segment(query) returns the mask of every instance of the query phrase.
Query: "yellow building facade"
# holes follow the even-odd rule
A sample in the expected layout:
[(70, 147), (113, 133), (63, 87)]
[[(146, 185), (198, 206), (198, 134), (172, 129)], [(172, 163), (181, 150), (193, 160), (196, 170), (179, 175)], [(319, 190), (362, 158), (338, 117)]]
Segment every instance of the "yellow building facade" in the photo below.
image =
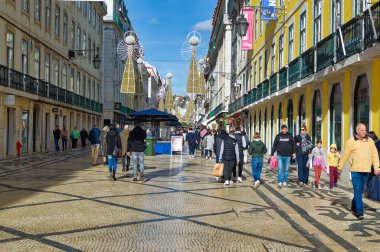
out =
[[(297, 135), (302, 124), (307, 126), (309, 134), (313, 140), (322, 139), (324, 148), (335, 142), (341, 151), (346, 140), (353, 135), (357, 123), (362, 122), (366, 124), (368, 130), (380, 134), (380, 101), (379, 96), (380, 92), (380, 1), (367, 5), (361, 1), (327, 0), (285, 1), (277, 1), (277, 7), (285, 10), (284, 16), (278, 15), (278, 21), (260, 22), (260, 11), (256, 8), (253, 25), (254, 47), (249, 53), (250, 61), (249, 85), (251, 90), (229, 105), (229, 114), (233, 118), (240, 113), (245, 115), (250, 124), (250, 134), (258, 131), (269, 148), (282, 124), (286, 124), (292, 134)], [(260, 5), (260, 1), (251, 1), (252, 9)], [(244, 125), (238, 120), (237, 124)]]
[[(65, 126), (70, 131), (76, 126), (80, 129), (85, 128), (89, 131), (94, 123), (100, 124), (102, 114), (101, 83), (101, 73), (95, 66), (93, 60), (99, 52), (96, 48), (102, 48), (102, 18), (106, 14), (107, 8), (104, 2), (73, 2), (54, 0), (5, 0), (0, 2), (0, 159), (14, 156), (16, 152), (16, 142), (20, 141), (23, 145), (22, 154), (54, 150), (53, 130), (57, 124), (61, 130)], [(69, 57), (69, 50), (78, 50), (73, 57)]]

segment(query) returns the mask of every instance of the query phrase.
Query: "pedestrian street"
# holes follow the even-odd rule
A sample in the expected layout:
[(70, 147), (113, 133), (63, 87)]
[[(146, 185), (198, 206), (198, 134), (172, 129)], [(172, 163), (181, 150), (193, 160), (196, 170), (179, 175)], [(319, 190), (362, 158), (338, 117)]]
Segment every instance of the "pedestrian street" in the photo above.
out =
[(205, 160), (200, 158), (190, 159), (185, 155), (145, 157), (145, 169), (146, 182), (132, 182), (132, 172), (121, 173), (120, 159), (115, 182), (110, 179), (107, 166), (90, 166), (89, 150), (53, 152), (0, 161), (0, 251), (379, 251), (380, 233), (380, 204), (365, 199), (365, 220), (359, 221), (349, 212), (352, 195), (352, 185), (340, 183), (338, 189), (328, 190), (326, 175), (322, 175), (324, 185), (322, 191), (309, 187), (301, 188), (296, 185), (296, 168), (292, 166), (288, 188), (277, 189), (277, 175), (265, 165), (263, 169), (263, 183), (257, 189), (253, 187), (249, 163), (244, 167), (245, 181), (228, 186), (218, 183), (211, 175), (214, 160)]

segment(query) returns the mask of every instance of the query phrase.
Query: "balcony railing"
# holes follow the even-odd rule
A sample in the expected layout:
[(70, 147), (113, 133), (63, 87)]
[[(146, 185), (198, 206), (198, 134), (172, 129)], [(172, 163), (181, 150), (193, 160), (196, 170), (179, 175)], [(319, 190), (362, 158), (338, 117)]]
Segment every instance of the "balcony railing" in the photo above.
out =
[(265, 81), (264, 79), (263, 86), (263, 96), (264, 98), (268, 96), (269, 94), (269, 81), (267, 78)]
[(270, 78), (270, 94), (272, 94), (277, 91), (277, 73), (274, 73)]
[(289, 85), (290, 85), (300, 80), (301, 75), (300, 74), (300, 65), (301, 61), (299, 57), (293, 60), (293, 61), (289, 63), (288, 75), (288, 79)]
[[(368, 10), (367, 9), (364, 13), (364, 34), (365, 32), (364, 40), (364, 44), (365, 48), (371, 47), (371, 46), (376, 42), (373, 30), (372, 23), (370, 18), (370, 14)], [(373, 21), (376, 28), (374, 29), (377, 31), (378, 39), (377, 41), (380, 41), (380, 1), (379, 1), (371, 7), (372, 17), (373, 15)]]
[(341, 26), (342, 35), (343, 37), (346, 54), (344, 56), (342, 44), (340, 39), (337, 39), (337, 60), (339, 61), (343, 59), (361, 51), (361, 38), (362, 36), (361, 21), (359, 17), (355, 17), (349, 21)]
[(103, 109), (103, 105), (95, 101), (66, 90), (50, 83), (40, 80), (28, 75), (14, 70), (0, 64), (0, 85), (23, 91), (30, 94), (38, 95), (38, 96), (61, 102), (70, 105), (72, 105), (91, 110), (102, 114)]
[(260, 83), (257, 87), (257, 100), (258, 100), (262, 99), (263, 95), (263, 83)]
[(208, 114), (207, 118), (210, 118), (218, 114), (222, 111), (223, 104), (222, 103), (220, 104), (212, 111)]
[(316, 47), (317, 63), (317, 71), (319, 71), (333, 64), (334, 64), (335, 41), (336, 35), (335, 37), (335, 33), (328, 35), (325, 39), (324, 39), (319, 42)]
[(314, 48), (310, 48), (301, 55), (301, 79), (302, 79), (314, 73)]
[(282, 67), (284, 68), (280, 69), (279, 74), (279, 90), (281, 90), (287, 87), (288, 86), (288, 82), (287, 77), (288, 72), (286, 67)]

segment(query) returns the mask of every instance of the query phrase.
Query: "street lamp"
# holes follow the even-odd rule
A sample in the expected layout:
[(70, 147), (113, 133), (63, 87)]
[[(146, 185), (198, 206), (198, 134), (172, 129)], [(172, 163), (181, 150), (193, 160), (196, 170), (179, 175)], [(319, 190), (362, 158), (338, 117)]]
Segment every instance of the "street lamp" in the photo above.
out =
[(248, 31), (249, 24), (247, 20), (244, 16), (245, 15), (241, 15), (236, 22), (237, 28), (237, 29), (239, 36), (244, 37), (247, 33), (247, 29)]
[(101, 60), (99, 56), (99, 47), (96, 47), (96, 49), (92, 49), (74, 50), (69, 49), (68, 54), (70, 60), (85, 57), (85, 52), (95, 51), (96, 52), (92, 62), (95, 69), (99, 69), (100, 68)]
[(214, 86), (215, 82), (215, 80), (212, 74), (211, 75), (209, 79), (209, 82), (211, 87)]

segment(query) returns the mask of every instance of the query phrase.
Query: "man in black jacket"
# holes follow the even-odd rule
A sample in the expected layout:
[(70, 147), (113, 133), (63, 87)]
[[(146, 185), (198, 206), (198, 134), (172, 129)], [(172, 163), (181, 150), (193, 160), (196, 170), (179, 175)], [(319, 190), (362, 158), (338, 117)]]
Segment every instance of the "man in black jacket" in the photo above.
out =
[(313, 146), (311, 142), (311, 139), (307, 132), (306, 126), (302, 125), (300, 134), (296, 136), (294, 140), (295, 144), (296, 152), (296, 156), (298, 168), (298, 178), (299, 186), (302, 187), (308, 184), (309, 170), (309, 169), (306, 165), (308, 161), (311, 152), (313, 148)]
[[(247, 146), (247, 144), (245, 138), (241, 132), (241, 128), (240, 127), (236, 127), (235, 138), (238, 144), (239, 152), (238, 172), (238, 174), (237, 181), (241, 183), (242, 183), (242, 174), (244, 162), (244, 155), (243, 151)], [(234, 177), (236, 177), (236, 168), (233, 172)]]
[(223, 176), (225, 180), (224, 186), (225, 185), (229, 185), (233, 183), (231, 179), (231, 177), (232, 169), (236, 169), (236, 164), (239, 164), (239, 149), (238, 144), (235, 138), (235, 132), (234, 130), (230, 130), (229, 134), (230, 135), (223, 138), (219, 155), (219, 163), (223, 163), (224, 165)]
[(288, 175), (291, 157), (295, 158), (295, 147), (292, 135), (288, 133), (287, 125), (281, 125), (281, 132), (276, 136), (274, 141), (271, 156), (272, 158), (277, 150), (278, 168), (278, 188), (286, 187), (288, 182)]
[(139, 164), (140, 176), (140, 180), (145, 181), (144, 176), (144, 153), (146, 146), (145, 142), (146, 136), (146, 131), (141, 127), (139, 122), (135, 121), (135, 126), (129, 134), (127, 152), (128, 150), (128, 156), (132, 155), (133, 165), (133, 177), (134, 175), (133, 181), (136, 182), (137, 180), (137, 167)]

